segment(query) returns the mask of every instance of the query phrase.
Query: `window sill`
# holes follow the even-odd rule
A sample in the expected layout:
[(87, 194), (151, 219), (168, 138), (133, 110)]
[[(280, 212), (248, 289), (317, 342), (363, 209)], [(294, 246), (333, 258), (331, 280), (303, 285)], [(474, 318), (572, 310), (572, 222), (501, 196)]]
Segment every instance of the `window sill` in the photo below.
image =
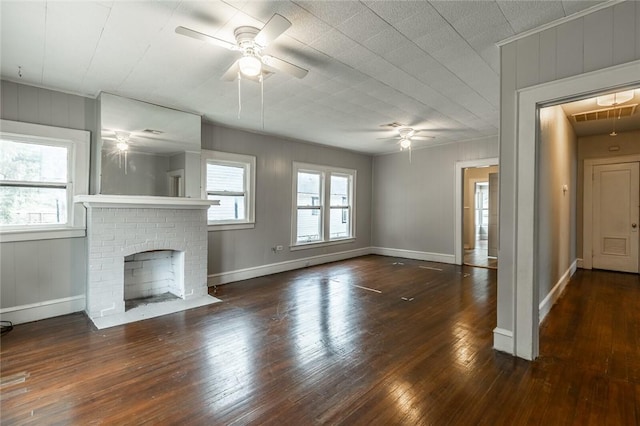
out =
[(244, 223), (230, 223), (212, 224), (208, 224), (208, 232), (223, 231), (232, 230), (247, 229), (251, 229), (255, 228), (255, 222), (248, 222)]
[(305, 243), (300, 243), (294, 244), (290, 246), (290, 250), (293, 251), (309, 249), (317, 248), (335, 245), (355, 242), (355, 237), (349, 237), (351, 238), (346, 238), (328, 241), (317, 242)]
[(85, 228), (40, 228), (38, 229), (20, 229), (4, 230), (0, 231), (0, 243), (25, 241), (44, 240), (70, 238), (86, 237), (86, 232)]

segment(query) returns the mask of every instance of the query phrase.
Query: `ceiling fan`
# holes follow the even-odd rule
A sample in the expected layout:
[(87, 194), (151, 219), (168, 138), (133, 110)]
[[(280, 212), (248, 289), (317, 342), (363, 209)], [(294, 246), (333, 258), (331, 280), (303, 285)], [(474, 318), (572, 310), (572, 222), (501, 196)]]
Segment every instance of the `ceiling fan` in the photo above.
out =
[(414, 129), (410, 127), (406, 126), (402, 126), (397, 128), (398, 135), (394, 137), (388, 138), (379, 138), (382, 139), (393, 140), (397, 140), (401, 150), (411, 150), (413, 140), (420, 140), (435, 139), (431, 136), (427, 136), (419, 135), (417, 134), (423, 131), (419, 129)]
[(235, 29), (234, 34), (236, 41), (232, 42), (215, 37), (181, 26), (176, 27), (175, 33), (183, 35), (234, 51), (239, 51), (241, 55), (222, 76), (222, 80), (233, 81), (240, 73), (244, 76), (254, 80), (260, 80), (274, 72), (280, 71), (301, 79), (307, 75), (308, 70), (279, 58), (263, 53), (264, 49), (292, 25), (290, 21), (278, 14), (274, 14), (272, 18), (260, 29), (250, 26), (240, 26)]

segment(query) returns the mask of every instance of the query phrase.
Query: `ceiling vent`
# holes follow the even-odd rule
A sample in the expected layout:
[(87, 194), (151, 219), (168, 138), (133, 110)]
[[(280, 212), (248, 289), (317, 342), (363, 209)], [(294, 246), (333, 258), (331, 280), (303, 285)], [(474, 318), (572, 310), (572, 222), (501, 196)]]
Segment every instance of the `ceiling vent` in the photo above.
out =
[(572, 116), (576, 122), (583, 122), (607, 119), (611, 119), (615, 117), (621, 118), (630, 116), (634, 114), (638, 104), (629, 104), (631, 105), (626, 105), (590, 111), (572, 114)]
[(164, 133), (163, 131), (152, 129), (146, 129), (141, 132), (152, 134), (155, 135), (159, 135)]
[(397, 128), (402, 127), (406, 127), (405, 125), (397, 122), (391, 122), (393, 123), (384, 124), (380, 125), (380, 127)]

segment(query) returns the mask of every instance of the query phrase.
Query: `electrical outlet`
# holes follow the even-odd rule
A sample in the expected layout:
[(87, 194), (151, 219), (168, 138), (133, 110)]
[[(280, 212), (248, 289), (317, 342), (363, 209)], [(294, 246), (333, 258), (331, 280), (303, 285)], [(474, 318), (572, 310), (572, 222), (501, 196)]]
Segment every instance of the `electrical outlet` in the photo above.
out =
[(283, 250), (283, 246), (281, 245), (277, 245), (275, 248), (276, 251), (281, 251)]

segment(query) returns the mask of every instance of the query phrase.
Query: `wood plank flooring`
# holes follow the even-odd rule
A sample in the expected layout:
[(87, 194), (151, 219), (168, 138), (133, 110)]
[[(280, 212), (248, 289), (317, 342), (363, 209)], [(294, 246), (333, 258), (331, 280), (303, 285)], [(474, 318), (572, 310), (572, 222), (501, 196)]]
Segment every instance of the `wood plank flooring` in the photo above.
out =
[(82, 313), (17, 326), (1, 339), (0, 375), (8, 381), (1, 386), (1, 424), (187, 424), (191, 425), (244, 424), (310, 425), (315, 424), (551, 425), (560, 424), (632, 425), (640, 423), (640, 284), (636, 275), (579, 270), (541, 329), (541, 357), (533, 364), (494, 351), (491, 347), (496, 314), (496, 271), (377, 256), (364, 257), (250, 280), (220, 287), (216, 295), (223, 303), (104, 330), (97, 330)]

